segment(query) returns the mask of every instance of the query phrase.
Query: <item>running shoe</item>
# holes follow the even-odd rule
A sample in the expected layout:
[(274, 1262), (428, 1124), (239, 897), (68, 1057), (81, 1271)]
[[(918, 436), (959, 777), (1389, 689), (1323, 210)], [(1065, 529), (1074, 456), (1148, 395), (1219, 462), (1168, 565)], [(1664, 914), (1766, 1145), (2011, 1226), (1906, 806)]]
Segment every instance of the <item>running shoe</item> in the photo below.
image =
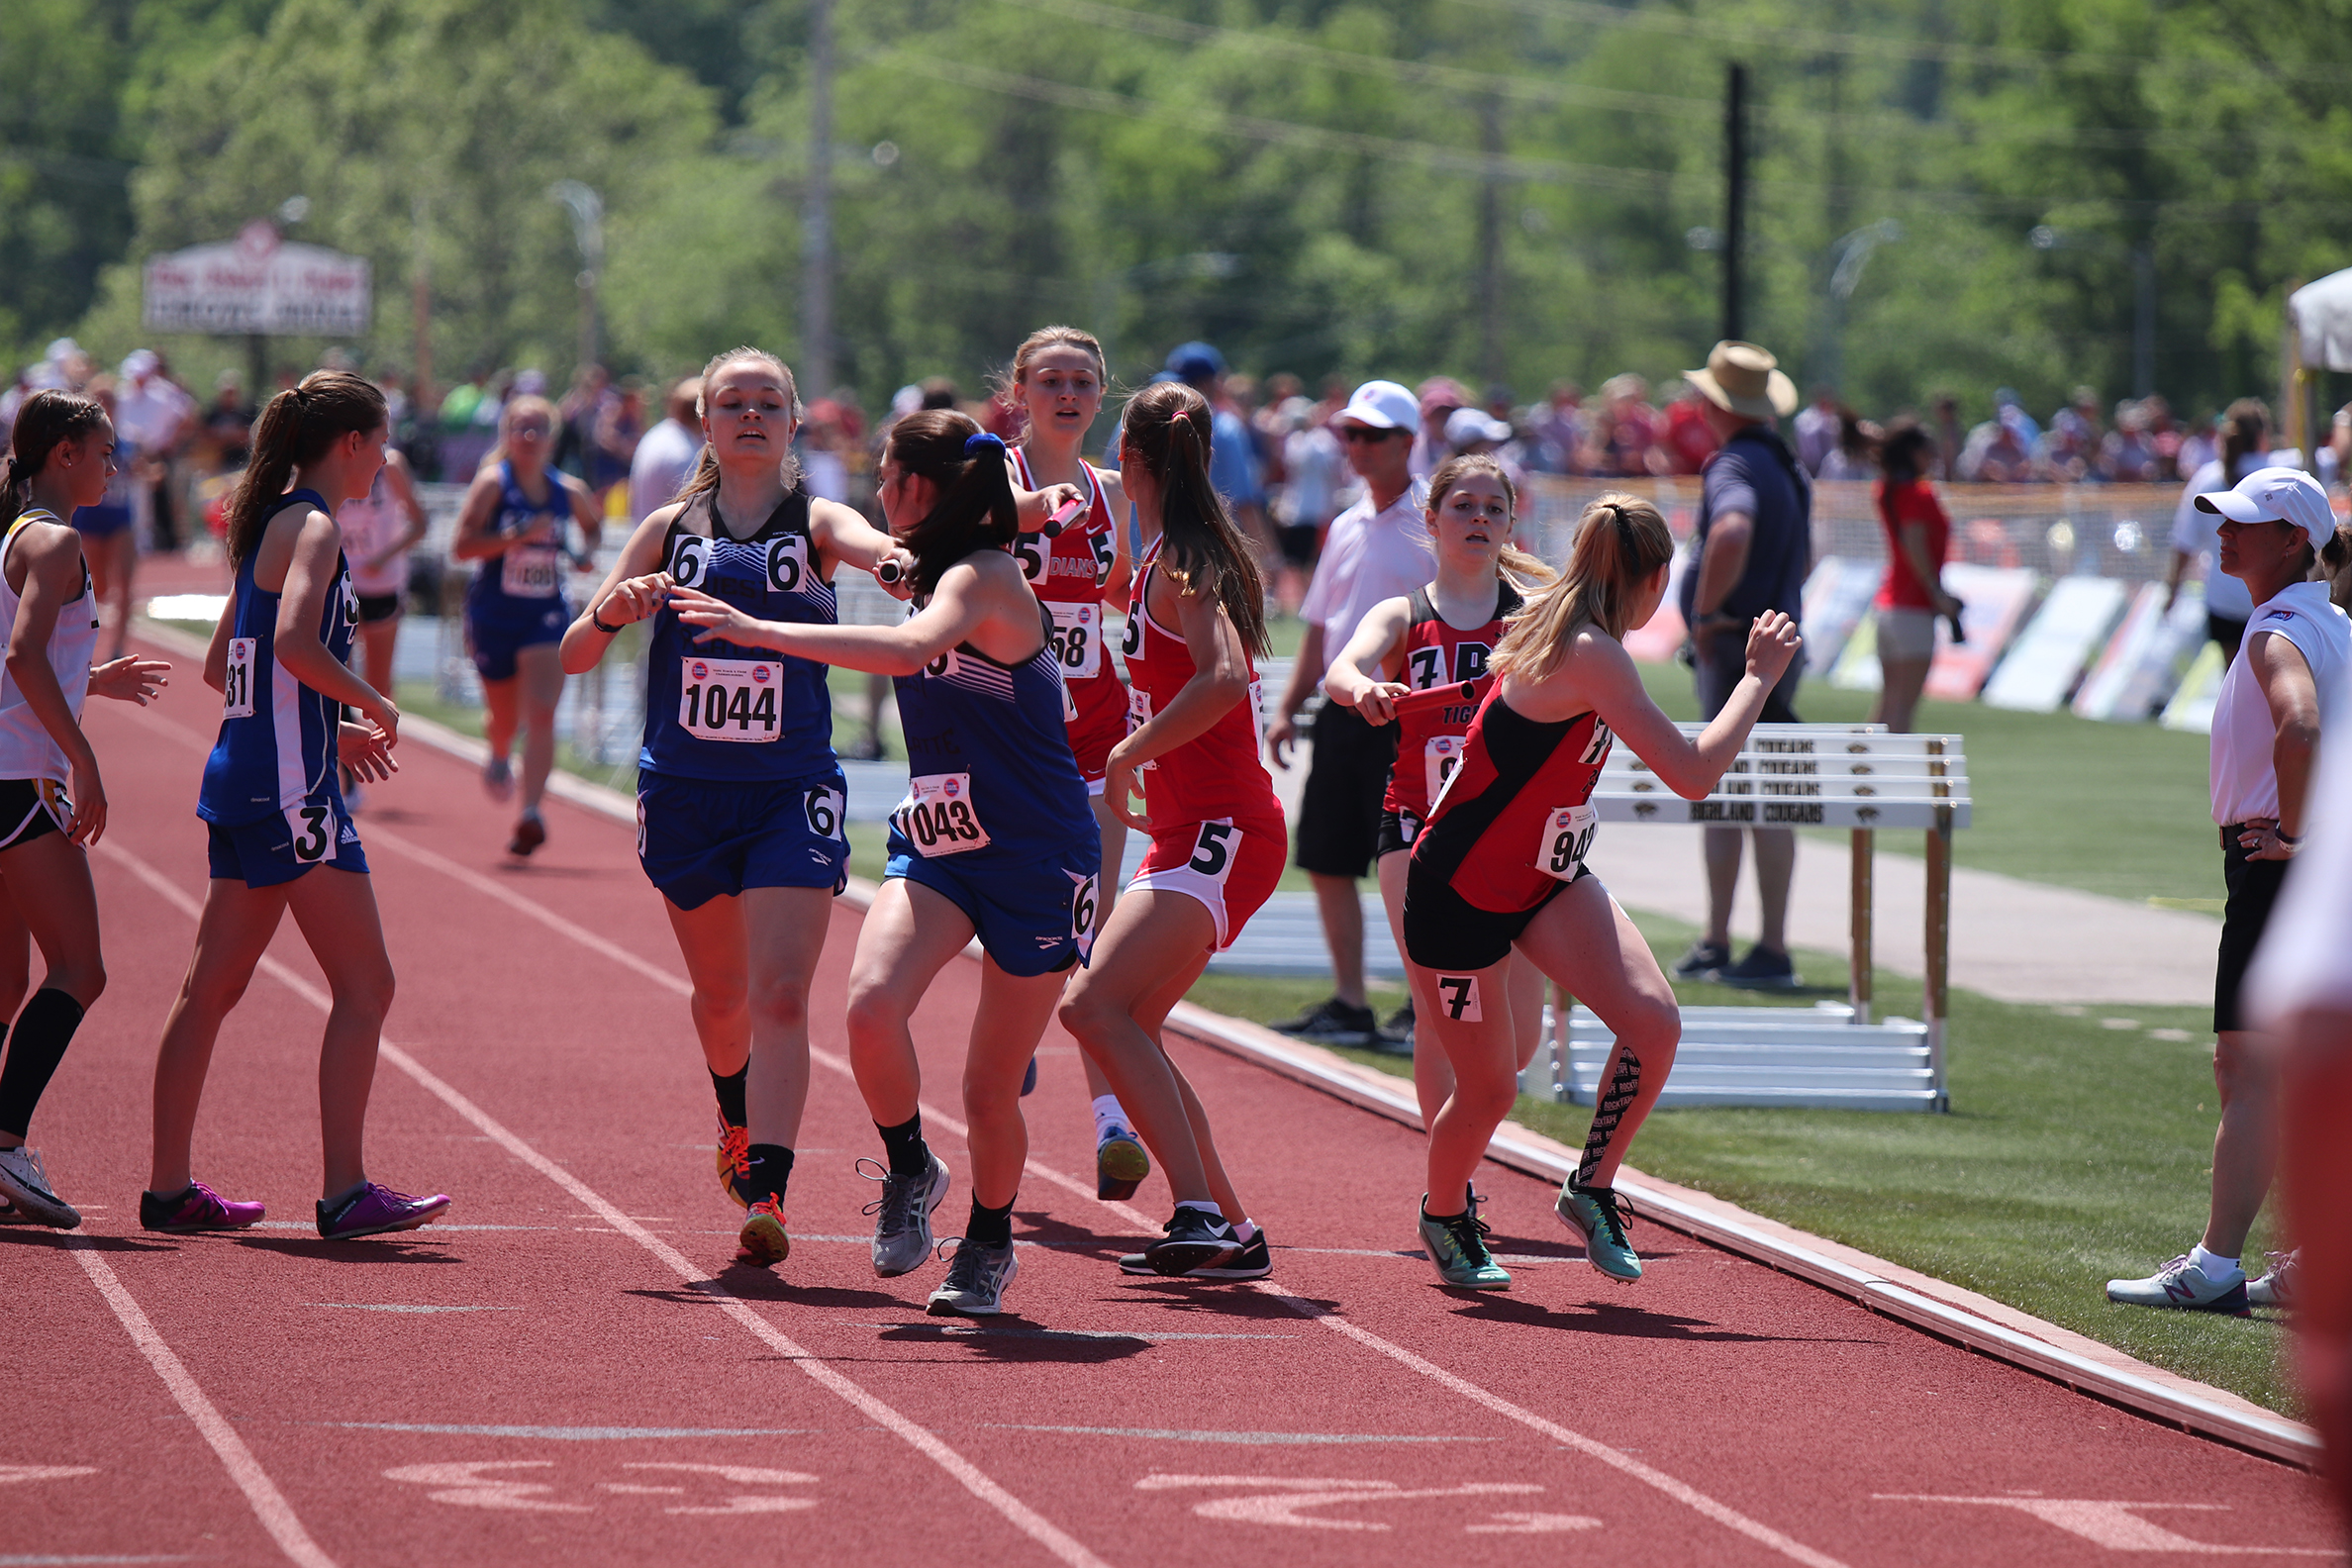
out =
[(2247, 1284), (2248, 1306), (2294, 1309), (2300, 1286), (2300, 1248), (2283, 1253), (2266, 1252), (2265, 1256), (2270, 1266), (2263, 1275)]
[(1038, 1070), (1035, 1056), (1033, 1052), (1026, 1067), (1020, 1095), (1025, 1098), (1034, 1093), (1038, 1080)]
[[(1244, 1281), (1268, 1277), (1272, 1273), (1269, 1246), (1262, 1226), (1226, 1263), (1196, 1268), (1181, 1276), (1186, 1279), (1210, 1281)], [(1122, 1255), (1119, 1261), (1123, 1272), (1129, 1275), (1148, 1276), (1157, 1274), (1144, 1252)]]
[[(878, 1278), (892, 1278), (911, 1273), (925, 1262), (934, 1247), (930, 1217), (946, 1195), (951, 1181), (949, 1168), (932, 1152), (928, 1171), (910, 1176), (891, 1172), (865, 1178), (882, 1182), (882, 1196), (861, 1212), (877, 1216), (872, 1245), (872, 1265)], [(883, 1168), (877, 1161), (861, 1157), (855, 1165), (862, 1176), (867, 1165)]]
[(1151, 1170), (1148, 1153), (1133, 1130), (1122, 1125), (1114, 1123), (1105, 1126), (1098, 1140), (1098, 1198), (1107, 1201), (1123, 1201), (1132, 1196)]
[(2225, 1282), (2213, 1282), (2191, 1256), (2184, 1254), (2171, 1260), (2153, 1276), (2137, 1280), (2116, 1279), (2107, 1282), (2106, 1298), (2119, 1304), (2243, 1316), (2249, 1308), (2249, 1290), (2243, 1274)]
[(739, 1208), (748, 1209), (750, 1199), (741, 1184), (749, 1177), (748, 1128), (729, 1124), (723, 1112), (719, 1112), (719, 1138), (715, 1152), (715, 1165), (722, 1193)]
[(0, 1225), (32, 1224), (30, 1218), (17, 1209), (4, 1196), (0, 1196)]
[(184, 1192), (166, 1198), (143, 1191), (139, 1204), (142, 1228), (162, 1233), (187, 1233), (247, 1228), (263, 1221), (266, 1212), (263, 1204), (225, 1200), (202, 1182), (193, 1182)]
[(1671, 973), (1677, 978), (1688, 980), (1713, 980), (1717, 972), (1731, 965), (1731, 952), (1726, 944), (1698, 940), (1672, 967)]
[(1015, 1246), (1009, 1241), (999, 1246), (985, 1246), (957, 1238), (946, 1281), (931, 1295), (926, 1312), (931, 1316), (986, 1317), (1001, 1314), (1003, 1294), (1019, 1272)]
[(746, 1219), (738, 1234), (738, 1252), (736, 1261), (764, 1267), (782, 1263), (790, 1254), (790, 1240), (780, 1198), (762, 1198), (748, 1207)]
[(1362, 1047), (1371, 1045), (1378, 1033), (1378, 1020), (1368, 1006), (1350, 1006), (1334, 996), (1309, 1008), (1296, 1017), (1269, 1025), (1274, 1030), (1311, 1043)]
[(1759, 944), (1754, 946), (1736, 963), (1718, 970), (1713, 977), (1718, 984), (1743, 989), (1770, 990), (1794, 989), (1802, 985), (1789, 954), (1769, 952)]
[(527, 857), (546, 841), (547, 834), (543, 820), (537, 811), (525, 812), (517, 823), (507, 850), (512, 856)]
[(46, 1174), (39, 1151), (26, 1144), (0, 1151), (0, 1191), (25, 1221), (54, 1228), (73, 1230), (81, 1225), (81, 1215), (54, 1192)]
[(1164, 1277), (1183, 1277), (1200, 1268), (1225, 1265), (1240, 1249), (1242, 1245), (1225, 1220), (1197, 1208), (1179, 1206), (1165, 1226), (1163, 1239), (1150, 1243), (1142, 1253), (1152, 1271)]
[(1446, 1287), (1501, 1291), (1511, 1286), (1510, 1274), (1494, 1261), (1485, 1239), (1491, 1228), (1468, 1210), (1455, 1217), (1435, 1218), (1426, 1215), (1424, 1198), (1418, 1215), (1418, 1229), (1429, 1258)]
[(399, 1193), (373, 1182), (365, 1182), (357, 1191), (332, 1206), (322, 1201), (316, 1207), (318, 1234), (332, 1240), (358, 1238), (381, 1233), (411, 1230), (430, 1225), (450, 1207), (451, 1199), (445, 1194), (420, 1197)]
[(1415, 1047), (1416, 1013), (1414, 1003), (1410, 999), (1378, 1027), (1372, 1047), (1388, 1054), (1411, 1056)]
[(497, 802), (504, 802), (512, 797), (514, 786), (512, 769), (508, 757), (501, 756), (486, 760), (481, 773), (482, 785), (489, 798)]
[(1622, 1202), (1612, 1188), (1587, 1188), (1565, 1183), (1554, 1207), (1560, 1221), (1583, 1240), (1589, 1263), (1602, 1274), (1623, 1283), (1637, 1282), (1642, 1276), (1642, 1265), (1628, 1238)]

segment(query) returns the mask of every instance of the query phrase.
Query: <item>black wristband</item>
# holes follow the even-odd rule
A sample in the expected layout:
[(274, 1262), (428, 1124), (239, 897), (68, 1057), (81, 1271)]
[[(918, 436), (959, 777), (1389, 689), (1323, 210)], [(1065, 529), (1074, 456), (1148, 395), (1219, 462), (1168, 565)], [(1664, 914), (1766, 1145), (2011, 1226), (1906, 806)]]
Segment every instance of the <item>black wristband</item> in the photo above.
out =
[(2303, 835), (2288, 835), (2283, 830), (2273, 829), (2274, 834), (2281, 843), (2291, 847), (2298, 847), (2303, 840)]
[(618, 627), (609, 627), (602, 622), (597, 613), (601, 606), (595, 604), (590, 610), (589, 619), (595, 630), (608, 636), (617, 636), (630, 623), (626, 623)]

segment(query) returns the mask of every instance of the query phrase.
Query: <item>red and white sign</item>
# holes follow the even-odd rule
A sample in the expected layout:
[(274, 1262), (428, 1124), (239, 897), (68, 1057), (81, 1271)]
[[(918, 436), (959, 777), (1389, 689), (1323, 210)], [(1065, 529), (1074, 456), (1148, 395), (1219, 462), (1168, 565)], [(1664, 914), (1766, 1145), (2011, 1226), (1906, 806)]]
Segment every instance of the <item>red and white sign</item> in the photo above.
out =
[(311, 245), (282, 243), (268, 222), (254, 221), (234, 242), (206, 245), (150, 257), (145, 267), (144, 324), (149, 331), (357, 337), (371, 326), (370, 262)]

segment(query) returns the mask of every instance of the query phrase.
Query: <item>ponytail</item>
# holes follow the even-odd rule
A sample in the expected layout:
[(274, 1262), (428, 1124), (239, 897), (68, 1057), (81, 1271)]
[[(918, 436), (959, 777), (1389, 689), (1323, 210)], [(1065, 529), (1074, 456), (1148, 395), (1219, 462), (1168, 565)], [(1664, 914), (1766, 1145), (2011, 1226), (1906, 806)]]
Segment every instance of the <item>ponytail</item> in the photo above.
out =
[(226, 546), (232, 568), (241, 564), (258, 545), (265, 523), (288, 486), (296, 469), (318, 459), (336, 440), (352, 433), (368, 434), (387, 425), (387, 407), (381, 391), (358, 376), (340, 370), (318, 370), (270, 400), (254, 429), (249, 463), (226, 510)]
[(1201, 394), (1179, 381), (1149, 384), (1128, 403), (1125, 416), (1125, 443), (1161, 488), (1162, 537), (1159, 563), (1186, 593), (1203, 594), (1216, 599), (1253, 657), (1264, 657), (1270, 646), (1265, 621), (1263, 588), (1256, 562), (1219, 493), (1210, 482), (1208, 464), (1212, 440), (1211, 412)]
[(1589, 624), (1613, 638), (1622, 638), (1635, 592), (1674, 555), (1673, 539), (1662, 517), (1652, 503), (1624, 493), (1606, 493), (1589, 504), (1581, 517), (1567, 567), (1559, 579), (1514, 618), (1490, 660), (1490, 669), (1528, 681), (1543, 681), (1558, 670), (1577, 632)]
[(918, 596), (932, 593), (948, 568), (980, 549), (1010, 545), (1019, 532), (1019, 517), (1011, 482), (1005, 443), (964, 414), (950, 410), (925, 410), (904, 417), (891, 428), (887, 454), (904, 473), (928, 478), (939, 492), (931, 511), (898, 539), (917, 558), (911, 581)]
[[(804, 415), (793, 374), (780, 358), (756, 347), (741, 345), (714, 355), (702, 372), (694, 407), (698, 420), (707, 416), (710, 391), (714, 374), (729, 364), (745, 360), (768, 363), (778, 371), (789, 399), (789, 418), (796, 428)], [(696, 465), (672, 500), (682, 503), (719, 489), (720, 471), (710, 442), (703, 441)], [(801, 488), (802, 474), (795, 454), (787, 448), (779, 466), (779, 476), (787, 493)]]
[(32, 394), (20, 407), (12, 432), (11, 450), (0, 468), (0, 529), (13, 523), (29, 506), (31, 483), (42, 472), (57, 445), (82, 439), (107, 424), (106, 412), (94, 398), (62, 390), (47, 389)]
[(2266, 404), (2256, 398), (2244, 398), (2231, 403), (2224, 414), (2221, 445), (2222, 483), (2224, 487), (2234, 484), (2239, 477), (2238, 465), (2243, 458), (2256, 450), (2265, 449), (2271, 414)]

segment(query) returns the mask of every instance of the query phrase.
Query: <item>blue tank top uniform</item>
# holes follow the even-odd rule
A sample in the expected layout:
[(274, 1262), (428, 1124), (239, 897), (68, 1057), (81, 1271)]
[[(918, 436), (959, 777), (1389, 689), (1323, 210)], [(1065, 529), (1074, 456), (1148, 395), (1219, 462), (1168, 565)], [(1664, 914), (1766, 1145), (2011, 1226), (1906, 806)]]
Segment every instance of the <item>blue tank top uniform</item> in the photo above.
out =
[[(321, 865), (364, 875), (368, 869), (359, 838), (342, 801), (337, 763), (342, 705), (304, 684), (276, 659), (273, 637), (283, 594), (260, 591), (253, 580), (257, 548), (239, 563), (234, 591), (221, 730), (203, 774), (197, 815), (209, 825), (211, 876), (260, 887), (283, 884)], [(359, 610), (345, 559), (339, 554), (338, 575), (322, 609), (318, 637), (330, 657), (346, 664), (353, 644)], [(269, 516), (298, 505), (333, 514), (319, 493), (305, 489), (281, 496)]]
[(559, 640), (572, 618), (564, 593), (564, 532), (572, 515), (569, 496), (554, 470), (546, 473), (547, 495), (536, 503), (521, 489), (510, 462), (499, 464), (501, 498), (491, 533), (507, 539), (526, 533), (543, 517), (553, 518), (553, 531), (548, 540), (514, 547), (477, 564), (466, 595), (465, 620), (468, 641), (478, 673), (485, 680), (509, 680), (517, 674), (516, 652), (523, 647)]
[[(833, 888), (845, 885), (848, 849), (843, 823), (847, 787), (832, 746), (832, 701), (825, 664), (768, 649), (708, 640), (665, 604), (649, 621), (646, 721), (639, 760), (639, 860), (652, 883), (682, 910), (755, 886)], [(709, 491), (686, 502), (668, 527), (659, 567), (677, 581), (770, 622), (833, 626), (837, 620), (834, 589), (819, 573), (807, 493), (795, 489), (748, 539), (736, 540), (718, 523)]]
[(1068, 740), (1069, 698), (1051, 638), (1051, 612), (1040, 605), (1041, 645), (1036, 655), (1009, 665), (961, 643), (912, 675), (895, 677), (896, 699), (910, 757), (910, 791), (891, 817), (886, 877), (902, 877), (940, 892), (971, 920), (985, 951), (1007, 974), (1029, 976), (1063, 970), (1084, 961), (1090, 951), (1100, 888), (1100, 831)]

